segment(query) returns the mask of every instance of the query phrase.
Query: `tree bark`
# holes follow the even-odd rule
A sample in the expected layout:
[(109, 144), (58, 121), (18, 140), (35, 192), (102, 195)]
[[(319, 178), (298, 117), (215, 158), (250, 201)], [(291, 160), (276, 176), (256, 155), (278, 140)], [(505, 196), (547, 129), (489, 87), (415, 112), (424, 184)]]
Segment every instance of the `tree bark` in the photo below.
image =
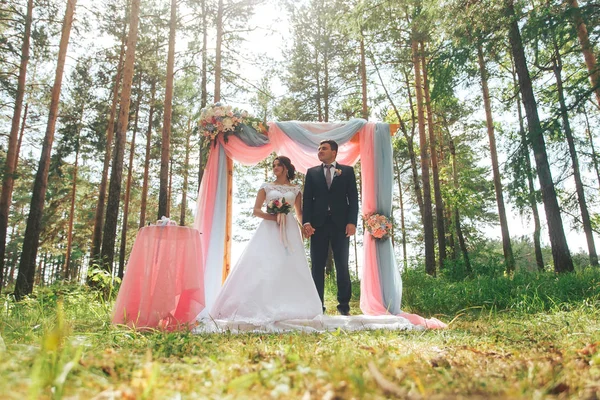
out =
[[(52, 91), (47, 127), (43, 142), (38, 168), (35, 179), (30, 207), (30, 211), (28, 216), (17, 280), (15, 287), (15, 298), (19, 300), (32, 293), (36, 266), (36, 261), (39, 244), (39, 238), (47, 185), (51, 151), (53, 142), (58, 112), (64, 67), (75, 7), (77, 0), (68, 0), (63, 23), (54, 83)], [(13, 159), (10, 168), (15, 164)]]
[(483, 100), (486, 117), (486, 123), (492, 164), (493, 178), (501, 230), (503, 249), (506, 270), (509, 274), (515, 271), (515, 262), (513, 253), (511, 243), (506, 213), (503, 195), (503, 190), (500, 172), (496, 145), (494, 124), (493, 120), (488, 83), (488, 74), (481, 44), (477, 43), (477, 49), (478, 61), (481, 80)]
[(91, 261), (97, 260), (101, 252), (103, 226), (104, 222), (104, 214), (106, 202), (106, 193), (108, 182), (108, 173), (110, 165), (114, 135), (115, 119), (119, 95), (119, 91), (123, 68), (123, 60), (125, 55), (126, 33), (126, 25), (124, 22), (120, 53), (114, 82), (111, 106), (106, 134), (106, 141), (102, 175), (99, 189), (97, 206), (96, 206), (90, 258)]
[(441, 191), (439, 173), (436, 139), (434, 127), (433, 116), (429, 88), (429, 83), (427, 71), (427, 65), (425, 55), (425, 48), (423, 42), (421, 42), (421, 59), (423, 74), (423, 83), (425, 102), (427, 113), (427, 123), (429, 138), (431, 164), (433, 176), (437, 234), (438, 244), (438, 265), (439, 269), (443, 268), (446, 257), (446, 245), (444, 211), (444, 206)]
[[(410, 81), (406, 70), (404, 75), (407, 91), (407, 97), (412, 118), (411, 117), (413, 129), (409, 135), (407, 129), (403, 130), (403, 133), (407, 141), (407, 147), (409, 152), (409, 156), (411, 164), (412, 178), (415, 194), (419, 208), (421, 219), (423, 223), (423, 198), (418, 171), (417, 162), (417, 158), (414, 147), (414, 127), (418, 124), (415, 117), (413, 100), (410, 88)], [(396, 110), (397, 115), (399, 115), (398, 111)]]
[(222, 56), (223, 25), (223, 0), (219, 0), (218, 4), (216, 26), (217, 33), (216, 42), (215, 67), (215, 77), (214, 100), (215, 103), (220, 101), (221, 94)]
[(151, 85), (151, 96), (148, 120), (148, 126), (146, 136), (146, 146), (144, 164), (143, 183), (141, 196), (140, 219), (139, 227), (140, 229), (144, 227), (146, 222), (146, 215), (147, 199), (149, 175), (150, 156), (151, 146), (152, 126), (155, 107), (156, 81), (154, 79)]
[[(207, 93), (208, 95), (207, 86), (207, 37), (208, 39), (207, 30), (208, 28), (206, 14), (206, 0), (201, 0), (202, 20), (203, 43), (202, 52), (201, 94), (201, 110), (207, 106)], [(204, 171), (204, 161), (203, 163), (204, 156), (203, 152), (204, 150), (203, 143), (204, 145), (204, 140), (203, 136), (200, 136), (199, 143), (199, 158), (198, 181), (198, 193), (200, 188)]]
[(19, 130), (21, 122), (21, 115), (26, 86), (27, 67), (29, 60), (30, 45), (33, 5), (33, 0), (28, 0), (27, 5), (27, 11), (25, 21), (23, 43), (22, 43), (17, 90), (10, 134), (8, 140), (8, 146), (2, 184), (2, 191), (0, 195), (0, 294), (3, 287), (4, 277), (6, 244), (8, 225), (8, 219), (11, 203), (18, 154)]
[(413, 63), (415, 71), (415, 88), (417, 100), (418, 123), (419, 129), (423, 191), (423, 223), (424, 235), (425, 257), (425, 265), (426, 271), (429, 275), (436, 276), (434, 244), (434, 235), (429, 169), (429, 164), (430, 156), (427, 150), (427, 138), (425, 130), (425, 122), (423, 92), (423, 84), (421, 76), (421, 69), (418, 42), (412, 39), (412, 51)]
[(592, 152), (591, 153), (592, 161), (597, 177), (597, 183), (600, 190), (600, 169), (598, 159), (599, 159), (598, 155), (595, 150), (591, 129), (587, 112), (585, 106), (582, 109), (585, 117), (586, 123), (586, 135), (589, 141), (590, 147)]
[(506, 10), (509, 20), (509, 37), (514, 61), (527, 118), (529, 130), (529, 135), (535, 157), (536, 165), (541, 188), (548, 227), (554, 263), (555, 272), (569, 272), (574, 270), (573, 264), (569, 249), (567, 244), (555, 189), (548, 161), (543, 133), (537, 109), (537, 105), (527, 64), (517, 19), (515, 15), (513, 0), (506, 0)]
[[(541, 237), (541, 226), (535, 189), (533, 179), (532, 167), (529, 152), (529, 141), (527, 137), (523, 121), (524, 121), (521, 104), (520, 91), (517, 90), (516, 94), (517, 108), (517, 112), (519, 123), (519, 132), (521, 140), (521, 146), (523, 150), (523, 157), (526, 164), (528, 187), (528, 197), (534, 222), (534, 231), (533, 235), (536, 263), (539, 271), (543, 271), (545, 267), (544, 263), (540, 237)], [(518, 83), (516, 73), (514, 69), (514, 61), (511, 56), (512, 67), (511, 71), (515, 88), (518, 88)]]
[(365, 49), (364, 42), (364, 38), (361, 31), (360, 48), (360, 58), (361, 66), (360, 70), (361, 76), (361, 83), (362, 105), (362, 119), (368, 120), (369, 115), (368, 114), (368, 107), (367, 85), (366, 62)]
[(399, 195), (399, 205), (401, 217), (401, 237), (403, 253), (403, 271), (408, 267), (407, 252), (406, 232), (405, 225), (404, 200), (403, 202), (403, 189), (401, 180), (401, 176), (397, 158), (394, 156), (394, 165), (396, 174), (396, 178), (398, 183)]
[(115, 145), (113, 157), (105, 223), (104, 225), (101, 256), (103, 268), (112, 273), (114, 257), (116, 236), (122, 181), (122, 176), (124, 153), (126, 142), (126, 134), (129, 121), (130, 101), (134, 71), (135, 53), (138, 34), (139, 13), (140, 7), (140, 0), (132, 0), (131, 7), (129, 32), (127, 40), (127, 48), (125, 59), (123, 74), (123, 84), (120, 105), (120, 109), (115, 138)]
[(122, 279), (124, 275), (125, 257), (127, 241), (128, 221), (129, 208), (133, 169), (133, 165), (135, 150), (135, 143), (138, 126), (140, 104), (142, 99), (141, 80), (141, 74), (140, 76), (138, 86), (138, 97), (136, 103), (134, 122), (130, 147), (128, 170), (125, 193), (123, 212), (119, 257), (118, 277)]
[(72, 249), (73, 229), (75, 209), (78, 172), (78, 165), (80, 150), (80, 139), (81, 127), (83, 119), (84, 109), (85, 105), (81, 110), (80, 119), (77, 129), (76, 150), (76, 156), (73, 171), (73, 180), (71, 194), (71, 199), (67, 237), (67, 248), (63, 270), (63, 279), (66, 280), (70, 279), (69, 269), (69, 265), (71, 257)]
[[(164, 216), (169, 218), (170, 214), (168, 186), (169, 172), (170, 146), (172, 106), (174, 71), (175, 38), (177, 18), (177, 4), (176, 0), (171, 0), (171, 14), (170, 21), (169, 44), (166, 79), (166, 85), (164, 105), (161, 151), (160, 183), (159, 198), (158, 220)], [(220, 0), (219, 4), (223, 3)]]
[(577, 34), (579, 43), (581, 47), (587, 69), (588, 69), (589, 77), (599, 108), (600, 106), (600, 69), (597, 67), (596, 58), (593, 51), (593, 47), (589, 40), (587, 28), (582, 18), (578, 2), (577, 0), (567, 0), (568, 5), (571, 7), (571, 15)]
[[(460, 249), (462, 253), (465, 266), (465, 270), (468, 274), (472, 274), (472, 267), (471, 265), (468, 251), (462, 230), (460, 220), (460, 215), (458, 206), (454, 206), (454, 221), (455, 227)], [(452, 160), (453, 176), (454, 188), (458, 191), (459, 185), (455, 147), (454, 142), (451, 137), (449, 141), (449, 146), (451, 154)]]
[(191, 126), (191, 118), (188, 122), (188, 128), (186, 136), (185, 159), (184, 164), (183, 179), (182, 196), (181, 200), (180, 223), (181, 226), (185, 226), (185, 221), (187, 206), (188, 177), (189, 161), (190, 146)]
[(594, 267), (598, 267), (598, 258), (595, 246), (591, 222), (586, 200), (583, 183), (581, 177), (577, 152), (575, 147), (575, 143), (569, 120), (561, 73), (562, 71), (562, 60), (557, 43), (555, 41), (554, 47), (553, 70), (557, 85), (557, 91), (564, 131), (567, 141), (572, 164), (574, 178), (575, 182), (576, 192), (580, 209), (583, 227), (587, 242), (590, 265)]

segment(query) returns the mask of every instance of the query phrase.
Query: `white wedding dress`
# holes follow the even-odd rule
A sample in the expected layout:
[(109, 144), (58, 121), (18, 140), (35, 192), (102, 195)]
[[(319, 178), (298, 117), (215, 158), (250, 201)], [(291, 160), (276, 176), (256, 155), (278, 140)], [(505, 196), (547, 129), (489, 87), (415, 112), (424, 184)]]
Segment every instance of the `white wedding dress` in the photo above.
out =
[[(322, 313), (322, 306), (309, 269), (299, 225), (292, 211), (285, 216), (285, 245), (278, 222), (269, 220), (262, 221), (226, 280), (209, 313), (212, 319), (249, 323), (261, 325), (269, 322), (293, 319), (311, 319)], [(292, 205), (300, 192), (299, 186), (279, 185), (264, 183), (260, 188), (265, 190), (267, 204), (270, 200), (283, 198)]]
[[(203, 312), (198, 318), (198, 324), (194, 329), (194, 333), (227, 332), (237, 333), (244, 332), (281, 332), (290, 331), (321, 332), (340, 328), (348, 330), (379, 329), (419, 329), (403, 318), (395, 316), (323, 316), (321, 302), (310, 272), (299, 225), (293, 212), (286, 214), (285, 233), (286, 241), (282, 236), (278, 222), (267, 220), (262, 221), (223, 285), (211, 309), (207, 313)], [(299, 186), (279, 185), (265, 182), (260, 188), (265, 190), (267, 204), (270, 200), (285, 198), (292, 206), (300, 192)]]

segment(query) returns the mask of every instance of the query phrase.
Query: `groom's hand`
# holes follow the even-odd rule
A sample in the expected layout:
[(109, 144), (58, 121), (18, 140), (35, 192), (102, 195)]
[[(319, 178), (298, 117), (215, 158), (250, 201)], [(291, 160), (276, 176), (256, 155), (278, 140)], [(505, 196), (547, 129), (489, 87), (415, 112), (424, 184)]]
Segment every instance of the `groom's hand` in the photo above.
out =
[(306, 223), (303, 227), (303, 231), (306, 238), (309, 238), (314, 234), (315, 230), (310, 223)]
[(353, 224), (347, 224), (346, 229), (346, 236), (349, 237), (353, 236), (355, 234), (356, 230), (356, 226)]

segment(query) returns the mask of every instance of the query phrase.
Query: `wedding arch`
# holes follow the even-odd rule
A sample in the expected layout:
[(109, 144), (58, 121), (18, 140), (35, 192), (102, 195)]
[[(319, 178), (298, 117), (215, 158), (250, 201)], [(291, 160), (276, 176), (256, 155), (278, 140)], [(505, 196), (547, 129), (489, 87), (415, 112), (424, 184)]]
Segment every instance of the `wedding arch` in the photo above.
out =
[[(362, 119), (353, 119), (345, 123), (270, 122), (267, 137), (249, 126), (243, 124), (240, 135), (230, 135), (225, 142), (223, 135), (218, 135), (211, 149), (199, 192), (194, 227), (200, 231), (203, 257), (206, 309), (211, 308), (230, 267), (232, 177), (234, 160), (245, 165), (253, 165), (268, 157), (273, 152), (290, 157), (299, 172), (305, 173), (308, 168), (318, 163), (316, 149), (322, 139), (334, 139), (339, 145), (337, 161), (346, 165), (353, 165), (361, 158), (362, 190), (362, 215), (376, 213), (391, 217), (393, 175), (390, 124), (368, 122)], [(401, 314), (402, 283), (390, 240), (377, 240), (364, 230), (363, 275), (361, 282), (360, 308), (365, 315)]]

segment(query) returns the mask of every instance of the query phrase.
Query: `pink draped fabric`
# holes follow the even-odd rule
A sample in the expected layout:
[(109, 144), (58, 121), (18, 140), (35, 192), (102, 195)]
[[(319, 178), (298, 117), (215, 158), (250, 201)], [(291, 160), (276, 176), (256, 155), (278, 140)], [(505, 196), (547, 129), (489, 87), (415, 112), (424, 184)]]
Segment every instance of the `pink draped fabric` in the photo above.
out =
[(200, 188), (197, 203), (196, 216), (194, 222), (194, 227), (201, 233), (207, 232), (201, 235), (202, 251), (202, 262), (203, 270), (206, 263), (206, 259), (208, 252), (208, 248), (210, 241), (210, 234), (212, 226), (216, 197), (218, 178), (219, 152), (216, 147), (210, 151)]
[(138, 234), (127, 265), (127, 269), (116, 301), (112, 322), (116, 324), (126, 324), (133, 327), (143, 327), (172, 329), (192, 323), (204, 307), (204, 287), (200, 235), (196, 229), (176, 226), (149, 226), (141, 229)]
[(219, 141), (223, 147), (228, 157), (245, 165), (253, 165), (265, 159), (274, 151), (274, 147), (271, 142), (263, 146), (257, 147), (247, 146), (241, 139), (231, 134), (228, 138), (228, 143), (224, 143), (222, 136), (219, 136)]
[(416, 314), (412, 314), (403, 312), (398, 315), (410, 321), (413, 325), (417, 325), (422, 326), (428, 329), (443, 329), (447, 328), (447, 324), (435, 318), (429, 318), (427, 319)]
[[(309, 152), (303, 147), (299, 145), (291, 139), (278, 127), (276, 123), (269, 123), (269, 139), (278, 155), (284, 155), (290, 158), (298, 171), (305, 174), (308, 168), (312, 167), (320, 163), (317, 157), (317, 145), (314, 150)], [(339, 146), (337, 161), (342, 164), (354, 166), (360, 157), (361, 152), (359, 142), (355, 140), (351, 141)], [(326, 133), (322, 136), (326, 139)]]
[[(384, 315), (388, 313), (383, 301), (377, 262), (375, 242), (366, 231), (363, 242), (364, 260), (362, 272), (361, 287), (360, 307), (363, 313), (367, 315)], [(368, 214), (376, 211), (375, 182), (374, 143), (373, 138), (375, 127), (374, 123), (368, 123), (364, 127), (360, 137), (361, 163), (362, 183), (362, 214)]]

